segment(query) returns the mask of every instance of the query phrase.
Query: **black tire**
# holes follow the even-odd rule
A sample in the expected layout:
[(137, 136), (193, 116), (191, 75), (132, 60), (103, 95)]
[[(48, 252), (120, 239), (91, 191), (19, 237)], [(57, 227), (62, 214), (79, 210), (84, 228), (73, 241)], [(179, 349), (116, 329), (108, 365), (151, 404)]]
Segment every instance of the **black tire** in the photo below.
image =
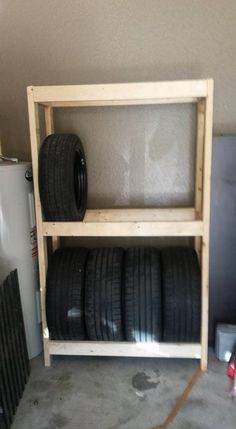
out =
[(82, 220), (85, 213), (87, 202), (87, 175), (85, 155), (80, 139), (76, 136), (71, 134), (52, 134), (45, 139), (41, 147), (39, 155), (39, 188), (42, 207), (45, 220), (52, 221), (71, 221)]
[(46, 312), (49, 331), (51, 339), (64, 340), (82, 340), (86, 339), (85, 333), (84, 310), (84, 293), (85, 271), (87, 249), (81, 248), (62, 248), (55, 251), (50, 261), (47, 274), (46, 291)]
[(119, 248), (100, 248), (91, 250), (88, 255), (86, 271), (85, 296), (85, 320), (87, 333), (89, 340), (100, 341), (123, 341), (122, 316), (122, 268), (123, 250)]
[(151, 342), (160, 341), (162, 337), (161, 281), (160, 260), (160, 254), (158, 250), (151, 248), (130, 248), (125, 253), (125, 280), (124, 303), (124, 312), (125, 336), (127, 341), (140, 342)]
[(200, 268), (196, 252), (190, 248), (170, 248), (162, 250), (161, 256), (162, 264), (163, 301), (163, 313), (164, 335), (164, 341), (169, 342), (199, 342), (200, 338), (201, 302), (201, 281)]

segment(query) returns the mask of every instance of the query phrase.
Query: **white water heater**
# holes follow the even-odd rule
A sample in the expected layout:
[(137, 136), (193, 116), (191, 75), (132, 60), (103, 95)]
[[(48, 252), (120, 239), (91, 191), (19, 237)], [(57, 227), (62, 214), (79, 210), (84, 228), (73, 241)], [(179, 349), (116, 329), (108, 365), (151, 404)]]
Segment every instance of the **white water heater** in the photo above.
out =
[(32, 181), (32, 172), (30, 163), (16, 163), (0, 161), (0, 282), (8, 275), (11, 270), (17, 268), (18, 274), (22, 306), (26, 335), (28, 353), (30, 359), (38, 355), (42, 351), (41, 328), (40, 310), (39, 301), (39, 291), (38, 268), (36, 227)]

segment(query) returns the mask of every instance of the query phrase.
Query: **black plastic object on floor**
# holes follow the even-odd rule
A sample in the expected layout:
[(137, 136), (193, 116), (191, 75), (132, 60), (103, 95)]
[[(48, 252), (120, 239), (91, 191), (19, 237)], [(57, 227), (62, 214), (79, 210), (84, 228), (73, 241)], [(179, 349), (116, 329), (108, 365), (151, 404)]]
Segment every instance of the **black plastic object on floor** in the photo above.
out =
[(84, 282), (86, 258), (87, 254), (87, 249), (81, 248), (62, 248), (55, 251), (49, 262), (46, 285), (46, 312), (50, 338), (56, 340), (82, 340), (86, 339), (85, 335), (84, 312)]
[(26, 341), (18, 280), (16, 269), (9, 275), (0, 287), (0, 429), (8, 429), (13, 421), (13, 418), (28, 379), (30, 370)]
[(123, 341), (122, 312), (122, 272), (123, 250), (119, 248), (100, 248), (91, 250), (88, 255), (86, 271), (85, 298), (85, 314), (86, 328), (89, 340), (102, 341)]
[(131, 248), (125, 251), (125, 281), (124, 304), (124, 319), (126, 340), (136, 342), (149, 342), (160, 341), (162, 337), (162, 315), (161, 284), (160, 255), (158, 249), (149, 248)]
[(39, 158), (39, 188), (42, 207), (45, 220), (52, 221), (70, 221), (83, 220), (87, 204), (87, 179), (86, 160), (82, 144), (78, 136), (70, 134), (52, 134), (45, 139), (40, 149)]
[(199, 262), (195, 250), (190, 248), (168, 248), (161, 251), (162, 271), (163, 293), (163, 323), (164, 327), (163, 338), (165, 342), (200, 342), (201, 302), (201, 279)]

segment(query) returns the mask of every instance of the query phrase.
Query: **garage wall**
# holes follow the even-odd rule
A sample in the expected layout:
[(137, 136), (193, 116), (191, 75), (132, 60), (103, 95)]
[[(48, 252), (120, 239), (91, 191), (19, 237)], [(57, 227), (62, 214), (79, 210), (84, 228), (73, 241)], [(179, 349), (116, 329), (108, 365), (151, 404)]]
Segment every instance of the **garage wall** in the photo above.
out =
[[(26, 93), (26, 85), (71, 84), (188, 79), (211, 77), (215, 79), (215, 104), (214, 133), (236, 133), (236, 60), (235, 51), (236, 29), (236, 2), (231, 0), (46, 0), (41, 2), (37, 0), (0, 0), (1, 90), (0, 94), (1, 112), (0, 131), (4, 154), (28, 160), (30, 156)], [(89, 174), (89, 207), (96, 207), (157, 205), (189, 205), (193, 200), (195, 109), (189, 106), (148, 106), (142, 107), (110, 108), (58, 111), (56, 115), (57, 131), (78, 133), (83, 141), (88, 160)]]

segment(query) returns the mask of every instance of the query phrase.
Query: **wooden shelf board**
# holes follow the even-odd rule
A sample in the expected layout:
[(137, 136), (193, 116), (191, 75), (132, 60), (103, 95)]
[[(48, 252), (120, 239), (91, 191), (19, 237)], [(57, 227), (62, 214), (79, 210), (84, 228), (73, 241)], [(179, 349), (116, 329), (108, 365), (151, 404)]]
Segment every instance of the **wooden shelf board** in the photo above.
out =
[(154, 357), (177, 358), (186, 358), (201, 359), (201, 343), (140, 343), (118, 342), (110, 342), (78, 341), (57, 341), (49, 340), (48, 345), (50, 354), (55, 355), (69, 355), (92, 356), (115, 356), (138, 357)]

